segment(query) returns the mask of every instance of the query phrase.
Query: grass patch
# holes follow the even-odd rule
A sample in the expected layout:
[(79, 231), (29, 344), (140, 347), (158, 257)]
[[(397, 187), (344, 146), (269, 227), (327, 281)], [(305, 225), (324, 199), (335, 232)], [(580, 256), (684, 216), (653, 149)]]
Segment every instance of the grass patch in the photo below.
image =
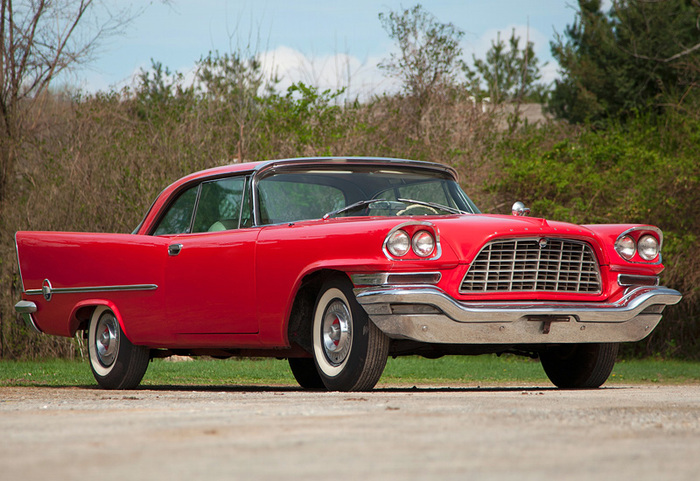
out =
[[(549, 382), (538, 361), (512, 356), (448, 356), (433, 360), (416, 357), (405, 357), (389, 360), (380, 384), (404, 386), (411, 385), (492, 385), (497, 384), (550, 386)], [(297, 385), (285, 360), (269, 359), (242, 359), (216, 360), (204, 358), (191, 361), (175, 362), (158, 359), (151, 363), (142, 383), (143, 386), (277, 385), (292, 386)], [(47, 360), (43, 361), (0, 361), (0, 386), (96, 386), (87, 360)], [(618, 361), (608, 383), (615, 384), (659, 383), (664, 384), (700, 383), (700, 363), (683, 361), (646, 359)]]

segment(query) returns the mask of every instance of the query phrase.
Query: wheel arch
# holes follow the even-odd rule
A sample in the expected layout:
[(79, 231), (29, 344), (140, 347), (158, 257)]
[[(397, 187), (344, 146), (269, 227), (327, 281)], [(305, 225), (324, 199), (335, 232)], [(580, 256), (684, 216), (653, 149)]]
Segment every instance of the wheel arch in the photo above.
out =
[(342, 277), (350, 280), (348, 274), (343, 271), (331, 269), (321, 269), (304, 276), (296, 293), (292, 305), (287, 325), (287, 337), (290, 344), (296, 344), (303, 348), (310, 356), (313, 351), (313, 345), (311, 335), (311, 325), (313, 321), (313, 312), (318, 294), (321, 287), (327, 280), (333, 277)]
[(121, 314), (118, 308), (112, 301), (105, 299), (88, 299), (78, 303), (73, 309), (70, 318), (70, 324), (69, 328), (72, 336), (79, 330), (88, 330), (90, 320), (93, 314), (98, 307), (106, 307), (113, 312), (119, 324), (122, 331), (127, 338), (131, 339), (126, 328)]

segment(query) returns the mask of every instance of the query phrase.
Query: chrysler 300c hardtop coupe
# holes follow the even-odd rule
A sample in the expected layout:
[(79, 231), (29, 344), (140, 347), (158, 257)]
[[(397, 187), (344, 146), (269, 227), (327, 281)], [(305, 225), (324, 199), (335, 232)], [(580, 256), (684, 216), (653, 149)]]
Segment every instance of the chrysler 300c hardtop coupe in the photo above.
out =
[(563, 388), (595, 388), (604, 383), (612, 371), (619, 343), (643, 339), (655, 328), (665, 307), (681, 300), (680, 292), (660, 286), (662, 232), (650, 225), (577, 225), (528, 217), (522, 203), (515, 203), (512, 216), (482, 214), (457, 184), (457, 173), (448, 166), (418, 161), (365, 158), (314, 158), (234, 164), (188, 175), (164, 189), (133, 234), (17, 232), (16, 243), (23, 293), (15, 308), (33, 329), (48, 334), (71, 337), (84, 330), (92, 371), (99, 385), (113, 390), (137, 387), (151, 358), (173, 355), (285, 357), (301, 387), (346, 391), (372, 389), (382, 375), (388, 356), (413, 355), (436, 357), (448, 354), (514, 353), (538, 357), (552, 383)]

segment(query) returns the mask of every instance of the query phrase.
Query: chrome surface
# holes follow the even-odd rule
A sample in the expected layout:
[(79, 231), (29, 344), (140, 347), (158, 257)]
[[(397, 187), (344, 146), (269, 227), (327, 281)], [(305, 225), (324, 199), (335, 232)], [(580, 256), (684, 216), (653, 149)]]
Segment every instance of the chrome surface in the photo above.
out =
[(602, 289), (601, 278), (598, 264), (592, 249), (587, 243), (568, 239), (548, 238), (532, 238), (528, 239), (509, 239), (492, 241), (483, 247), (472, 263), (460, 286), (460, 293), (529, 292), (568, 292), (592, 294), (600, 293)]
[(329, 362), (335, 366), (339, 366), (346, 358), (350, 350), (352, 341), (352, 320), (351, 315), (345, 303), (337, 299), (329, 304), (324, 314), (322, 325), (322, 336), (324, 353)]
[[(376, 325), (391, 338), (440, 343), (495, 344), (601, 342), (624, 342), (640, 340), (650, 333), (660, 321), (662, 307), (678, 303), (682, 297), (678, 291), (664, 287), (640, 287), (632, 289), (616, 302), (587, 303), (545, 302), (460, 302), (452, 298), (439, 288), (432, 286), (423, 287), (371, 288), (354, 289), (357, 299)], [(430, 306), (438, 310), (437, 314), (423, 313), (419, 308), (397, 309), (393, 307), (410, 307), (407, 305)], [(550, 326), (549, 333), (544, 333), (546, 323)], [(563, 317), (569, 317), (569, 322), (560, 322)]]
[(184, 245), (180, 244), (172, 244), (168, 246), (168, 255), (171, 256), (178, 256), (181, 251)]
[(395, 232), (408, 226), (422, 226), (431, 227), (435, 235), (435, 247), (433, 256), (425, 258), (418, 258), (421, 260), (435, 260), (440, 258), (442, 254), (440, 239), (440, 235), (436, 227), (433, 223), (426, 221), (409, 221), (400, 224), (391, 229), (385, 238), (382, 249), (386, 257), (390, 260), (397, 261), (410, 260), (414, 261), (417, 259), (406, 259), (394, 256), (389, 252), (387, 244), (390, 238)]
[(42, 287), (41, 291), (44, 298), (47, 302), (51, 300), (52, 296), (52, 287), (51, 283), (49, 279), (45, 279), (42, 283)]
[(626, 259), (621, 255), (619, 256), (627, 262), (632, 263), (644, 264), (649, 265), (657, 265), (662, 263), (663, 232), (658, 228), (651, 226), (636, 226), (626, 230), (618, 235), (615, 245), (617, 245), (618, 241), (623, 237), (635, 231), (648, 231), (656, 233), (658, 235), (659, 245), (659, 252), (657, 260), (655, 262), (639, 261), (635, 261)]
[(519, 201), (518, 201), (513, 204), (512, 209), (512, 215), (517, 216), (528, 216), (531, 212), (529, 208), (525, 206), (523, 202)]
[(355, 286), (375, 286), (393, 284), (437, 284), (440, 280), (442, 276), (440, 272), (421, 272), (399, 273), (379, 272), (381, 273), (363, 274), (353, 274), (350, 276), (352, 281)]
[(111, 312), (107, 312), (100, 317), (95, 333), (95, 337), (94, 341), (99, 362), (105, 367), (111, 366), (114, 362), (118, 353), (120, 338), (118, 322), (115, 316)]
[[(99, 292), (131, 291), (142, 291), (155, 290), (159, 287), (155, 284), (135, 284), (131, 285), (96, 286), (77, 287), (75, 288), (51, 288), (51, 295), (60, 294), (84, 293)], [(26, 295), (43, 295), (43, 289), (31, 289), (26, 291)]]
[(35, 303), (30, 301), (21, 300), (15, 304), (15, 311), (20, 314), (24, 321), (27, 326), (32, 330), (36, 332), (40, 333), (42, 332), (38, 327), (32, 315), (34, 313), (37, 311), (37, 307)]

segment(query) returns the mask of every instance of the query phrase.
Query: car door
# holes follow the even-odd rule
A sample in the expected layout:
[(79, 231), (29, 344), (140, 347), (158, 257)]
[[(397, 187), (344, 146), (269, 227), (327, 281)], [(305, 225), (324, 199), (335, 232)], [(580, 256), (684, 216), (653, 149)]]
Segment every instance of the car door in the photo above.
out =
[[(247, 177), (237, 176), (203, 182), (184, 192), (171, 208), (176, 210), (171, 217), (169, 211), (160, 224), (169, 223), (166, 230), (180, 231), (170, 236), (165, 271), (165, 296), (168, 330), (177, 335), (219, 334), (251, 334), (259, 331), (255, 313), (256, 299), (254, 276), (255, 246), (258, 228), (240, 228), (242, 213), (245, 220), (249, 203), (245, 198)], [(183, 228), (183, 224), (188, 222), (190, 227)], [(177, 219), (171, 223), (168, 218)]]

